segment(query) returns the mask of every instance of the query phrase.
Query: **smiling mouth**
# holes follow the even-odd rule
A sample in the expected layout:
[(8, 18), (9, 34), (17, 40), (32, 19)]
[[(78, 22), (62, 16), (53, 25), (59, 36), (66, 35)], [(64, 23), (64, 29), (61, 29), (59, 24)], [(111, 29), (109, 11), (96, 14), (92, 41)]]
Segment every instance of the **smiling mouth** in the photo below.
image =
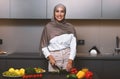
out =
[(61, 17), (56, 17), (59, 19), (64, 19)]

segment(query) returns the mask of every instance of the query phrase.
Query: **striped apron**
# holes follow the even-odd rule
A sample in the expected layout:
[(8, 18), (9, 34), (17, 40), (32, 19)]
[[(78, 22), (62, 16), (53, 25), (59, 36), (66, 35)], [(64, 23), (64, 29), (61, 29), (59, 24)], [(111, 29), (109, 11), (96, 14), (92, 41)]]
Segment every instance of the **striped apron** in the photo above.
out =
[[(50, 54), (55, 58), (56, 62), (56, 64), (59, 68), (66, 69), (66, 65), (67, 65), (70, 54), (70, 48), (66, 48), (66, 49), (54, 51), (51, 51)], [(58, 70), (54, 69), (50, 63), (49, 61), (48, 67), (48, 71), (56, 71)]]

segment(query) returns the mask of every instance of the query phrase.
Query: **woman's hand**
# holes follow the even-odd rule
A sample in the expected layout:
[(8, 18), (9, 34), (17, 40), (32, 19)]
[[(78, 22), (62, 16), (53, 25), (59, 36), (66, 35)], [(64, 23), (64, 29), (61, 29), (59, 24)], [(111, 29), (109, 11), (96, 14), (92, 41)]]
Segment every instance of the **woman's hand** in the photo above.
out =
[(48, 58), (52, 66), (54, 66), (56, 62), (53, 56), (51, 55), (49, 55)]
[(66, 69), (68, 71), (70, 71), (71, 67), (72, 69), (73, 64), (73, 60), (69, 59), (67, 64)]

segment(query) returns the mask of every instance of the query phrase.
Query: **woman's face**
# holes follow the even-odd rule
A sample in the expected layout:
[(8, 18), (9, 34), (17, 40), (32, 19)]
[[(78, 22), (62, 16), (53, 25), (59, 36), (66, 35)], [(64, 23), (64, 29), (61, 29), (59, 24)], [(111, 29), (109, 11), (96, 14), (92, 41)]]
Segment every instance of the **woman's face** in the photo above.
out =
[(65, 17), (65, 11), (63, 7), (57, 7), (55, 11), (55, 19), (59, 22), (61, 22)]

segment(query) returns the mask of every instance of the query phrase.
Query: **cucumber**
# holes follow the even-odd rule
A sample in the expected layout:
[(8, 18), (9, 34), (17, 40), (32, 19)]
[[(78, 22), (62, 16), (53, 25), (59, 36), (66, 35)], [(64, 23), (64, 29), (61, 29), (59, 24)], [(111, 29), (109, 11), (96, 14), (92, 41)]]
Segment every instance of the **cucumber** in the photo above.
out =
[(36, 72), (34, 68), (28, 67), (29, 68), (25, 68), (25, 74), (35, 74)]

